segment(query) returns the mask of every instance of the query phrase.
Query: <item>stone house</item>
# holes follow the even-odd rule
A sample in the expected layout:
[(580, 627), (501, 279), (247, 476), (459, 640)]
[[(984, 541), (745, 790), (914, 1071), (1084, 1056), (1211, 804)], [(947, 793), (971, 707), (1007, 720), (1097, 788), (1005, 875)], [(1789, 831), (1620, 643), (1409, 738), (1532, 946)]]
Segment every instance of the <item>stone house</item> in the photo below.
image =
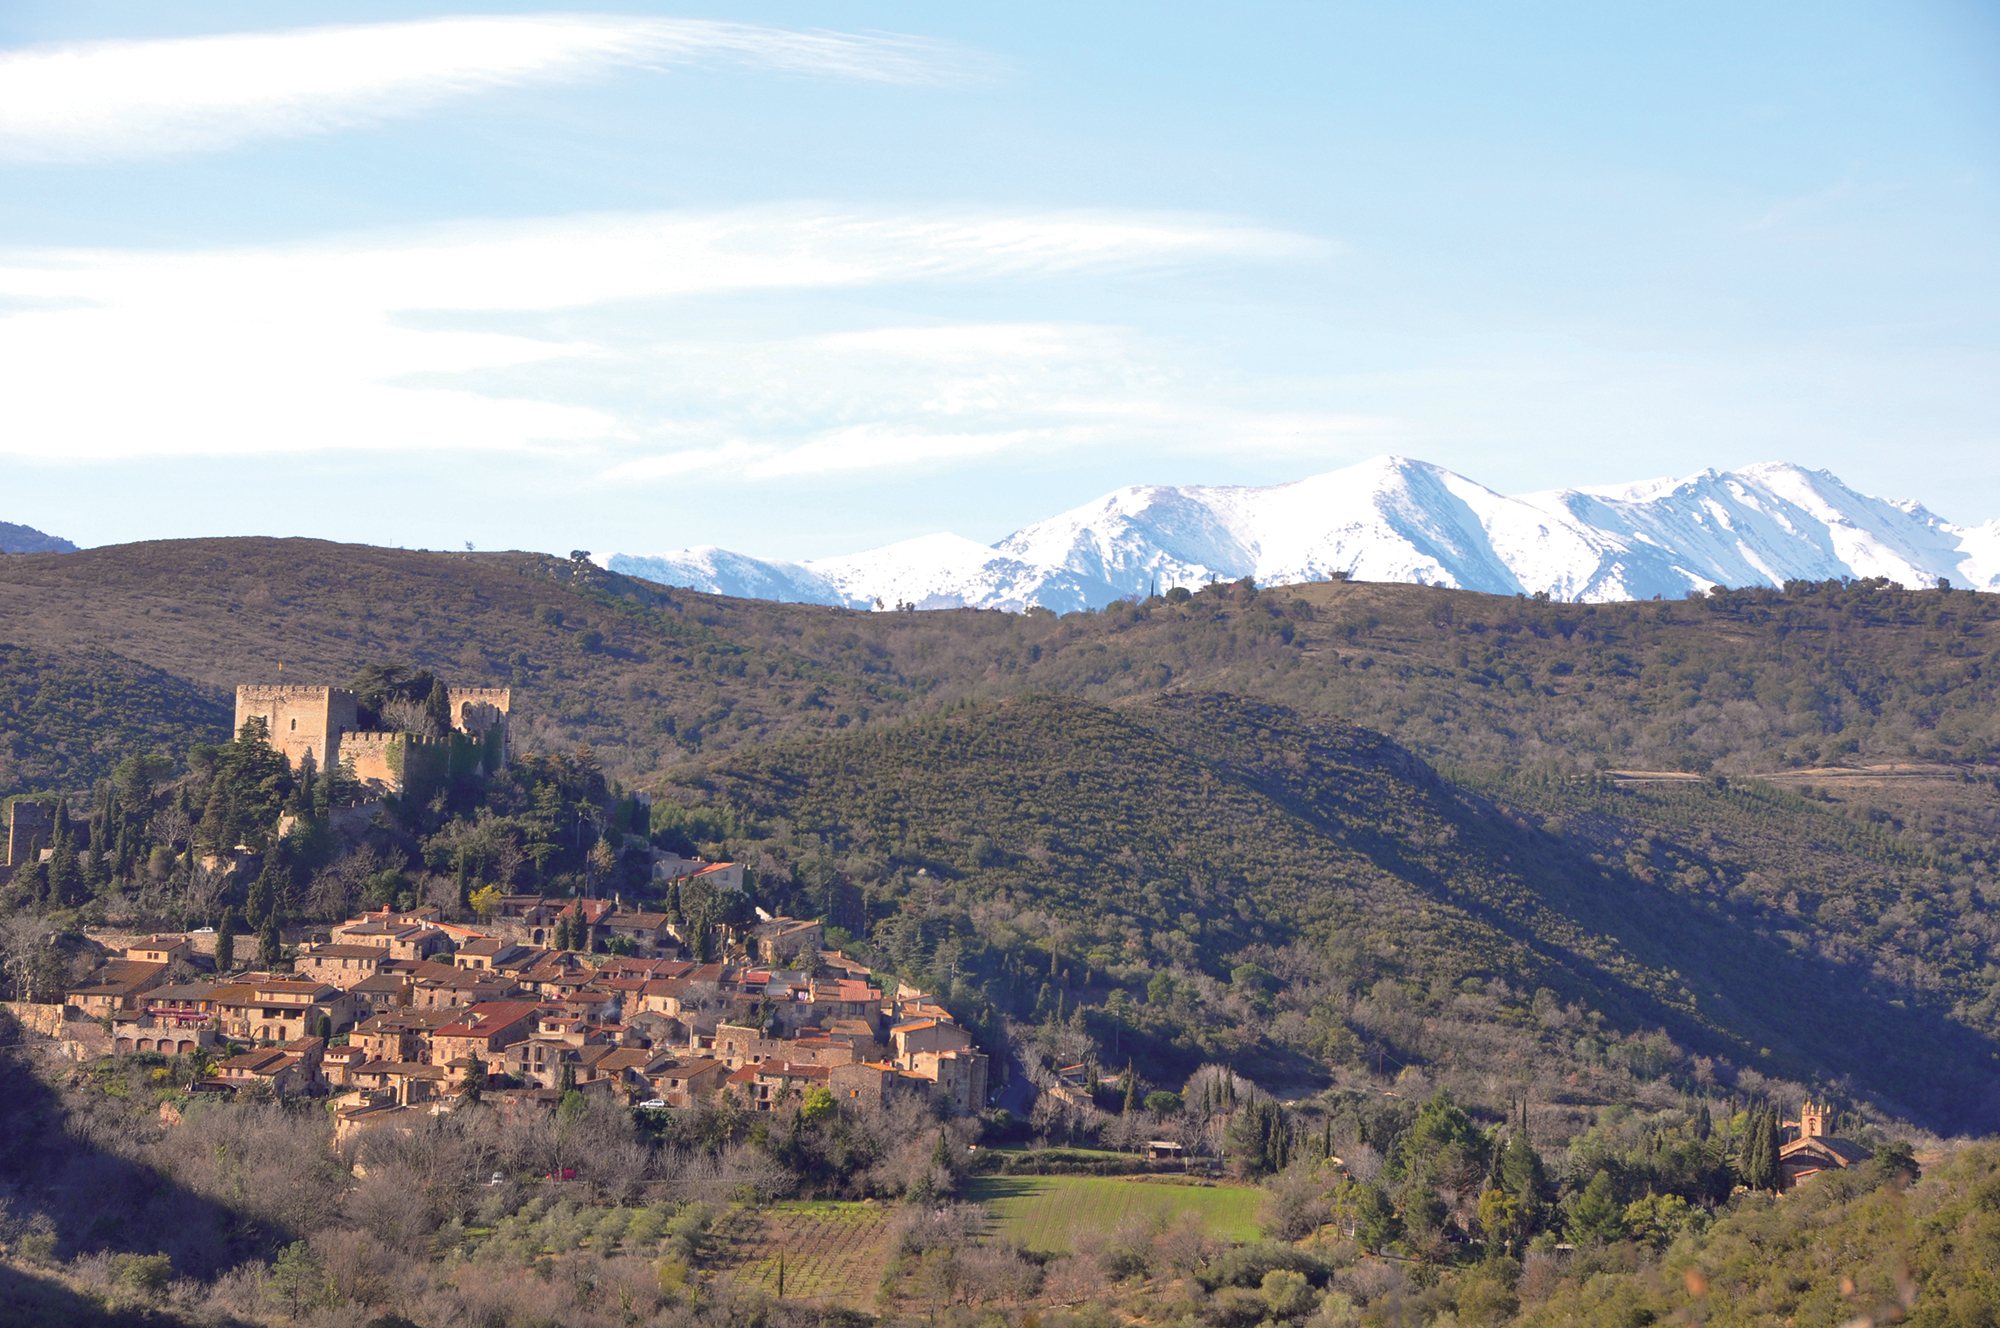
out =
[(301, 946), (294, 962), (294, 971), (303, 978), (322, 982), (343, 990), (350, 990), (362, 982), (380, 973), (385, 965), (395, 962), (386, 947), (352, 943), (330, 942)]
[(193, 952), (187, 937), (179, 935), (151, 936), (128, 944), (123, 951), (125, 959), (139, 962), (169, 964), (177, 960), (191, 960)]
[(335, 1035), (354, 1024), (355, 1004), (347, 994), (327, 984), (309, 979), (282, 978), (251, 974), (219, 988), (213, 995), (223, 1035), (236, 1040), (286, 1043), (318, 1034), (322, 1028)]
[(474, 1006), (464, 1012), (458, 1020), (435, 1030), (430, 1039), (430, 1062), (439, 1066), (466, 1057), (474, 1058), (491, 1072), (500, 1066), (505, 1048), (525, 1040), (531, 1035), (540, 1007), (536, 1001), (493, 1001)]
[(721, 1089), (730, 1070), (720, 1061), (703, 1057), (677, 1061), (650, 1072), (648, 1076), (656, 1095), (672, 1107), (690, 1107), (712, 1099)]
[(167, 963), (120, 959), (106, 964), (84, 982), (66, 993), (65, 1003), (94, 1018), (108, 1018), (118, 1013), (137, 1010), (143, 994), (164, 983), (168, 967)]

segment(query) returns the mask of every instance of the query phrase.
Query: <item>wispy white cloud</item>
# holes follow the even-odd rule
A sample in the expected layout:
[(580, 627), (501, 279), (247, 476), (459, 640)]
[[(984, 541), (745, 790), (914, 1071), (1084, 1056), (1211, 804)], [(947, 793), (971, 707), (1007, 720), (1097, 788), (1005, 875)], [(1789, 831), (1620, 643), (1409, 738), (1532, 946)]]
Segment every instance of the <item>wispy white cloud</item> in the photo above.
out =
[[(1198, 217), (1088, 213), (884, 213), (778, 208), (726, 212), (594, 216), (346, 238), (317, 244), (189, 252), (0, 250), (0, 454), (46, 462), (155, 455), (250, 455), (322, 450), (578, 449), (602, 469), (650, 457), (649, 475), (741, 459), (749, 473), (775, 476), (986, 452), (1156, 413), (1165, 376), (1117, 330), (1043, 323), (855, 330), (810, 338), (771, 332), (734, 344), (693, 321), (687, 297), (1015, 281), (1233, 260), (1298, 258), (1314, 246), (1289, 235)], [(642, 339), (604, 333), (605, 320), (651, 328)]]
[(941, 469), (995, 457), (1024, 460), (1119, 449), (1145, 456), (1178, 453), (1212, 457), (1219, 448), (1243, 455), (1331, 457), (1379, 452), (1403, 438), (1403, 426), (1393, 418), (1342, 412), (1245, 407), (1229, 403), (1229, 386), (1188, 371), (1169, 348), (1127, 328), (1061, 323), (894, 326), (746, 345), (703, 343), (647, 347), (624, 364), (624, 372), (644, 373), (672, 413), (643, 431), (604, 477), (618, 485), (713, 475), (765, 481), (879, 470)]
[(738, 23), (578, 14), (464, 17), (180, 38), (45, 45), (0, 51), (0, 158), (33, 161), (124, 159), (216, 151), (256, 140), (333, 132), (414, 115), (448, 101), (510, 86), (576, 80), (619, 68), (723, 62), (836, 78), (905, 83), (936, 82), (975, 75), (987, 62), (947, 44), (903, 36), (794, 30)]

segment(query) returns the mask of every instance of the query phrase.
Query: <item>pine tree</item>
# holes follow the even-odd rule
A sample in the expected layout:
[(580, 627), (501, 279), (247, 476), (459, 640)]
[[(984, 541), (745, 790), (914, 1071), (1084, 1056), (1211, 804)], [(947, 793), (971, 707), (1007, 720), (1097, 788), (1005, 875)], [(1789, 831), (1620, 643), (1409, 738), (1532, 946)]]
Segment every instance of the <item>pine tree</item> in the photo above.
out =
[(1568, 1232), (1576, 1244), (1596, 1244), (1622, 1238), (1625, 1233), (1622, 1209), (1617, 1200), (1615, 1188), (1607, 1171), (1600, 1168), (1573, 1203)]
[(266, 919), (260, 936), (259, 959), (260, 967), (269, 970), (275, 969), (282, 960), (283, 950), (278, 918), (274, 910)]

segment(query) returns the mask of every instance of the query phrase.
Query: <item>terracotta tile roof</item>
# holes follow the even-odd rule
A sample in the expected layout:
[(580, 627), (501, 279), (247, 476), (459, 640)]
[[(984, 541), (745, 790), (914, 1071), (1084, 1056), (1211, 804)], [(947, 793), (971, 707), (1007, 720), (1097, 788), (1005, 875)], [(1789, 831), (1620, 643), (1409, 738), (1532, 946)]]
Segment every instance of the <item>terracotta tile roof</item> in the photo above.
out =
[(540, 1003), (529, 1001), (497, 1001), (481, 1003), (461, 1012), (462, 1017), (458, 1021), (437, 1029), (433, 1037), (486, 1037), (511, 1025), (527, 1021), (540, 1007)]
[(84, 985), (70, 989), (70, 994), (87, 995), (122, 995), (134, 993), (165, 972), (168, 966), (164, 963), (119, 959), (107, 963), (89, 978)]
[(697, 1058), (680, 1063), (659, 1071), (655, 1077), (664, 1081), (676, 1081), (689, 1079), (708, 1072), (721, 1066), (722, 1062), (711, 1058)]
[(347, 943), (336, 943), (330, 942), (309, 945), (301, 948), (301, 957), (320, 957), (350, 959), (372, 959), (382, 963), (387, 958), (385, 950), (381, 947)]

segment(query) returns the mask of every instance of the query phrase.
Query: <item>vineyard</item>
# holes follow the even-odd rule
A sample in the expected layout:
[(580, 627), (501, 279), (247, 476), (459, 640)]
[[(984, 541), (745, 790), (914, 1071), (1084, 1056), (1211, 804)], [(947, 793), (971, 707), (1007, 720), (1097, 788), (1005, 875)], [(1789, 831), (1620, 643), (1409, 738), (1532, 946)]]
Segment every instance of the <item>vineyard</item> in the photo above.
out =
[(753, 1289), (774, 1297), (821, 1302), (863, 1309), (872, 1306), (888, 1260), (888, 1219), (894, 1206), (862, 1202), (786, 1202), (761, 1210), (737, 1209), (715, 1230), (716, 1245), (730, 1251), (716, 1278), (741, 1290)]

